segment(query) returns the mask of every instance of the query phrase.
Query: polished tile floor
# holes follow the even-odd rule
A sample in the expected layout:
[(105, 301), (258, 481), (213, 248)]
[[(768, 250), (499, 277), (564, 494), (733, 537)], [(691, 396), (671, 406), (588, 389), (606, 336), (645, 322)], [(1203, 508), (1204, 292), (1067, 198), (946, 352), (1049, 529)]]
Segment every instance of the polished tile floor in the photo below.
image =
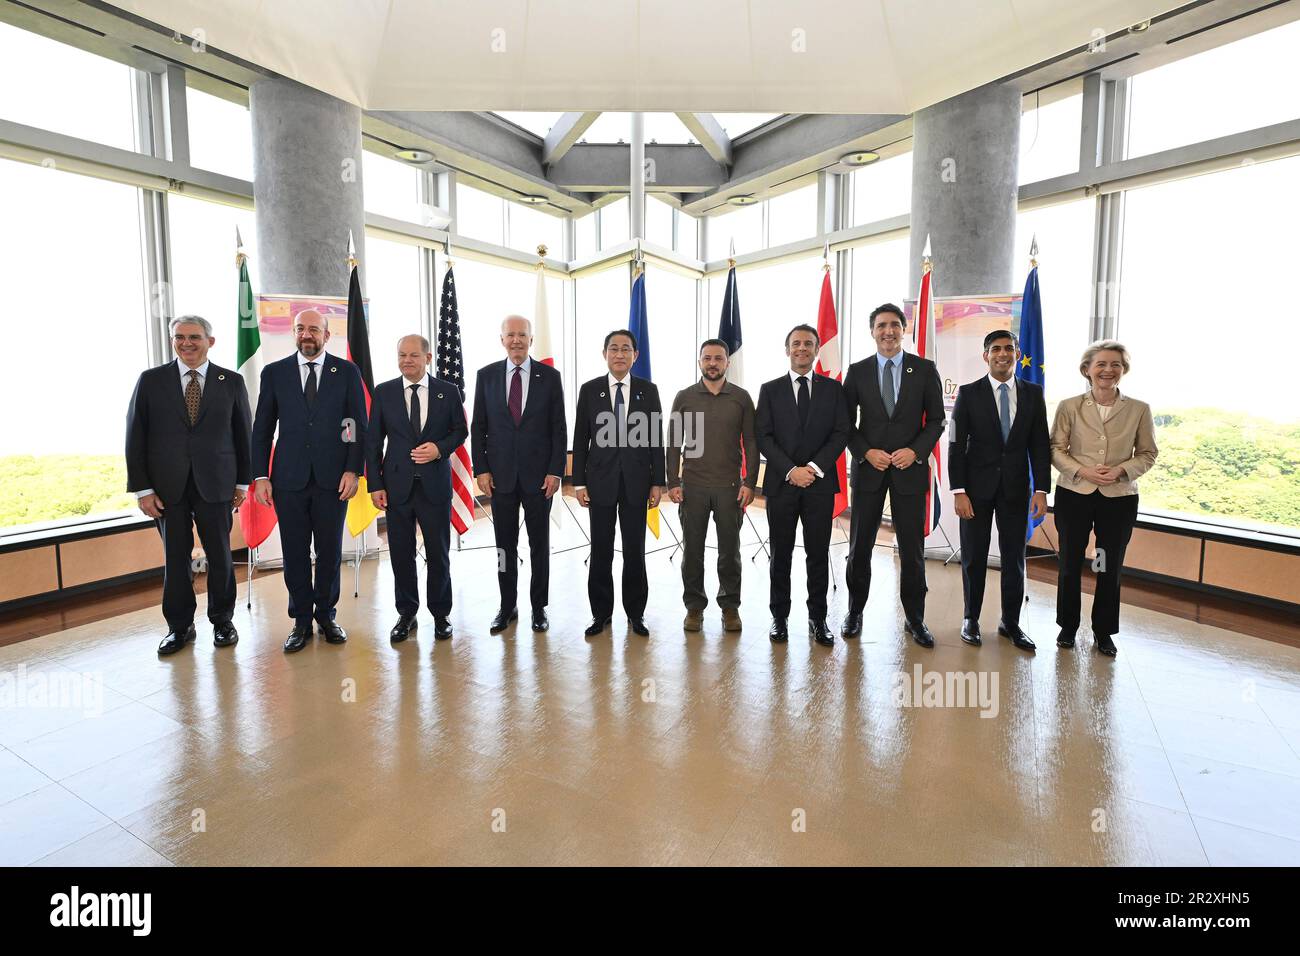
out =
[[(1085, 634), (1073, 653), (1054, 648), (1053, 587), (1031, 580), (1023, 622), (1041, 648), (1030, 657), (997, 638), (992, 574), (980, 650), (960, 643), (961, 572), (931, 561), (928, 617), (939, 645), (925, 652), (902, 635), (894, 556), (880, 548), (864, 637), (824, 650), (805, 639), (802, 608), (792, 614), (789, 646), (769, 644), (762, 511), (745, 537), (744, 632), (727, 635), (713, 606), (701, 635), (681, 631), (680, 555), (651, 554), (650, 640), (635, 637), (618, 614), (612, 632), (586, 640), (585, 548), (553, 556), (551, 632), (486, 634), (496, 601), (492, 548), (454, 554), (456, 637), (435, 643), (426, 611), (418, 639), (390, 647), (392, 583), (386, 557), (362, 563), (360, 597), (353, 599), (349, 566), (339, 616), (351, 639), (337, 648), (318, 640), (297, 656), (279, 650), (289, 625), (280, 575), (259, 575), (251, 612), (239, 604), (239, 646), (218, 651), (201, 621), (198, 644), (171, 658), (156, 658), (160, 615), (148, 608), (0, 648), (0, 865), (335, 864), (1051, 864), (1300, 865), (1300, 649), (1134, 607), (1125, 607), (1118, 659), (1099, 658)], [(580, 526), (563, 510), (553, 546), (582, 545)], [(491, 528), (483, 520), (463, 544), (491, 546)], [(847, 602), (842, 586), (831, 598), (836, 626)], [(843, 542), (834, 545), (836, 576), (842, 579)]]

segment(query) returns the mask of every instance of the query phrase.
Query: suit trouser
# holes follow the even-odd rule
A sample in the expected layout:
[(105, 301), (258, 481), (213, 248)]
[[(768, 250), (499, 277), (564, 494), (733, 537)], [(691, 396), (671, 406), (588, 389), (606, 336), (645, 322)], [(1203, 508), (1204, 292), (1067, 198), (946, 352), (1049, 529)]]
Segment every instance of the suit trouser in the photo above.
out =
[(613, 573), (615, 523), (616, 519), (621, 533), (622, 559), (622, 593), (624, 610), (629, 618), (643, 617), (648, 597), (648, 583), (645, 558), (647, 488), (643, 495), (630, 495), (620, 473), (617, 500), (610, 504), (589, 503), (591, 542), (588, 589), (593, 618), (600, 619), (611, 616), (614, 604)]
[(1000, 493), (997, 498), (979, 499), (971, 497), (974, 517), (960, 520), (959, 524), (964, 600), (964, 617), (978, 621), (983, 603), (992, 526), (995, 518), (999, 537), (1002, 621), (1009, 625), (1018, 625), (1024, 594), (1026, 535), (1028, 523), (1029, 494), (1027, 485), (1019, 494)]
[(410, 495), (401, 503), (389, 499), (386, 522), (391, 564), (393, 570), (396, 610), (400, 616), (415, 616), (420, 605), (416, 558), (417, 553), (415, 532), (417, 523), (424, 539), (426, 567), (426, 591), (429, 611), (436, 617), (449, 615), (452, 607), (452, 595), (449, 556), (451, 500), (435, 501), (426, 494), (421, 478), (417, 477), (412, 481)]
[(824, 621), (826, 617), (829, 576), (828, 556), (831, 536), (835, 496), (824, 492), (812, 493), (800, 488), (783, 486), (777, 494), (768, 497), (765, 503), (769, 527), (771, 548), (770, 577), (770, 609), (774, 618), (787, 619), (791, 608), (791, 569), (797, 522), (802, 521), (807, 581), (807, 607), (810, 621)]
[(547, 607), (549, 588), (549, 518), (552, 502), (540, 488), (525, 492), (520, 484), (508, 492), (496, 487), (491, 498), (495, 540), (498, 551), (498, 580), (502, 607), (508, 609), (517, 607), (519, 518), (519, 508), (523, 507), (531, 560), (530, 598), (532, 610), (539, 611)]
[(162, 610), (169, 629), (183, 634), (193, 621), (197, 603), (193, 588), (193, 530), (196, 525), (207, 561), (208, 618), (214, 625), (228, 622), (232, 619), (236, 598), (236, 586), (230, 547), (232, 520), (232, 501), (208, 502), (199, 494), (191, 472), (182, 496), (176, 503), (164, 503), (163, 516), (155, 521), (164, 544), (165, 561)]
[(1073, 631), (1079, 626), (1081, 607), (1081, 574), (1090, 532), (1095, 531), (1097, 552), (1095, 589), (1091, 620), (1094, 634), (1115, 635), (1118, 631), (1122, 565), (1138, 512), (1138, 495), (1107, 497), (1099, 491), (1084, 495), (1057, 487), (1054, 500), (1054, 514), (1060, 550), (1058, 575), (1057, 624), (1063, 629)]
[(922, 622), (924, 618), (925, 596), (927, 591), (924, 563), (925, 492), (899, 494), (894, 490), (895, 472), (892, 468), (885, 473), (881, 486), (873, 491), (854, 488), (850, 529), (850, 548), (846, 563), (846, 575), (850, 596), (850, 611), (855, 614), (861, 613), (868, 599), (871, 580), (871, 560), (883, 512), (885, 497), (889, 495), (894, 536), (898, 546), (900, 562), (900, 594), (903, 608), (908, 621)]
[[(289, 594), (288, 614), (299, 625), (310, 624), (312, 620), (335, 619), (340, 590), (342, 539), (348, 502), (339, 500), (338, 488), (320, 486), (313, 481), (302, 489), (294, 491), (273, 490), (273, 499), (279, 525), (283, 556), (285, 584)], [(312, 547), (315, 551), (315, 574), (313, 585), (312, 566)]]
[(683, 530), (683, 549), (682, 574), (684, 589), (683, 598), (686, 609), (702, 611), (709, 604), (704, 589), (704, 558), (709, 518), (713, 517), (716, 532), (718, 552), (717, 569), (719, 588), (716, 599), (720, 609), (736, 609), (740, 606), (742, 570), (740, 550), (740, 532), (743, 513), (738, 500), (739, 486), (705, 487), (682, 483), (683, 499), (678, 511)]

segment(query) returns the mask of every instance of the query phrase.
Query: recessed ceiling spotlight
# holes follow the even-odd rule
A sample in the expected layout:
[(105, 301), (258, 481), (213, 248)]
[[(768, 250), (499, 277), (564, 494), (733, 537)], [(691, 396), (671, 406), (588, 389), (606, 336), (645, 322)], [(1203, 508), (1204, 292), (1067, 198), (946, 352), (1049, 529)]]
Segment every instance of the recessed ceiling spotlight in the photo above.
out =
[(518, 201), (525, 204), (534, 205), (544, 204), (549, 201), (545, 195), (523, 194), (518, 197)]
[(430, 151), (420, 148), (404, 148), (396, 151), (394, 155), (400, 160), (410, 164), (425, 164), (435, 160), (435, 155)]
[(1151, 20), (1145, 20), (1127, 27), (1127, 32), (1131, 34), (1135, 34), (1144, 32), (1148, 30), (1151, 24)]
[(868, 150), (860, 150), (845, 154), (839, 158), (839, 162), (845, 166), (858, 167), (868, 165), (876, 161), (881, 157), (878, 153)]
[(738, 206), (746, 206), (754, 204), (759, 201), (752, 195), (736, 195), (728, 198), (726, 201), (729, 205)]

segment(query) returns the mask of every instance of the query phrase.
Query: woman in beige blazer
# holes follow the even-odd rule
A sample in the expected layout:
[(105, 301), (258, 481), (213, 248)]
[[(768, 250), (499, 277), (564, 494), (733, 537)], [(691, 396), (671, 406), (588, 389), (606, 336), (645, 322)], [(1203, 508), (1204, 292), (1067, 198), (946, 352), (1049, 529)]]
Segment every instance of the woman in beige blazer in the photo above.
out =
[(1095, 531), (1097, 542), (1096, 583), (1092, 613), (1092, 626), (1097, 652), (1112, 657), (1118, 652), (1113, 640), (1119, 626), (1120, 580), (1124, 556), (1138, 513), (1137, 479), (1152, 466), (1158, 454), (1150, 406), (1120, 393), (1117, 383), (1130, 368), (1129, 354), (1120, 342), (1102, 339), (1086, 348), (1079, 367), (1090, 386), (1082, 395), (1062, 401), (1057, 407), (1051, 439), (1053, 465), (1059, 473), (1054, 500), (1054, 514), (1059, 542), (1057, 620), (1060, 630), (1057, 646), (1072, 649), (1080, 619), (1081, 573), (1090, 534)]

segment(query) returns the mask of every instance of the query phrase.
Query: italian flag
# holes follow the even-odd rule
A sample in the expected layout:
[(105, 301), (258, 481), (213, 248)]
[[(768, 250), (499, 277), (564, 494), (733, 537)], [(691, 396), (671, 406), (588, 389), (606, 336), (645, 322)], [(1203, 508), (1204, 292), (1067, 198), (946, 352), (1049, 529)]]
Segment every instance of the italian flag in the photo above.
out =
[[(262, 362), (260, 334), (245, 254), (237, 253), (238, 272), (237, 369), (245, 382), (251, 409), (256, 409), (259, 391)], [(239, 509), (239, 519), (242, 533), (248, 547), (255, 548), (264, 542), (276, 525), (277, 518), (273, 505), (263, 505), (254, 501), (251, 487), (246, 499)]]

